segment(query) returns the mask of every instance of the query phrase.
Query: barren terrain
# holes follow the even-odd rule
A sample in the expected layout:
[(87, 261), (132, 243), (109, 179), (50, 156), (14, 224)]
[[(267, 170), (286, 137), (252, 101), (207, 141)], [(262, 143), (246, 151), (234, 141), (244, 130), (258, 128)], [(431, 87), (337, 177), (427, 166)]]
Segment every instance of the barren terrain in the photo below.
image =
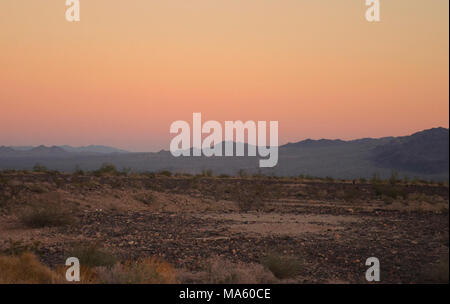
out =
[[(23, 172), (9, 171), (0, 173), (0, 252), (4, 255), (17, 254), (25, 250), (34, 252), (41, 262), (53, 269), (63, 264), (77, 246), (96, 244), (116, 258), (118, 263), (146, 257), (158, 257), (171, 265), (177, 271), (177, 282), (221, 282), (220, 274), (208, 275), (213, 263), (252, 270), (257, 266), (269, 273), (263, 281), (254, 276), (237, 282), (340, 283), (365, 283), (366, 259), (375, 256), (381, 261), (381, 283), (403, 283), (436, 282), (448, 279), (449, 233), (449, 185), (396, 180), (384, 181), (314, 179), (310, 178), (280, 178), (260, 176), (238, 177), (200, 175), (140, 174), (123, 174), (107, 172), (65, 174), (54, 172)], [(50, 216), (68, 220), (54, 223), (32, 217), (37, 211), (42, 218), (49, 211), (53, 212)], [(283, 259), (290, 260), (296, 272), (286, 273), (276, 270), (277, 265), (282, 268)], [(442, 280), (442, 272), (446, 266), (447, 272)]]

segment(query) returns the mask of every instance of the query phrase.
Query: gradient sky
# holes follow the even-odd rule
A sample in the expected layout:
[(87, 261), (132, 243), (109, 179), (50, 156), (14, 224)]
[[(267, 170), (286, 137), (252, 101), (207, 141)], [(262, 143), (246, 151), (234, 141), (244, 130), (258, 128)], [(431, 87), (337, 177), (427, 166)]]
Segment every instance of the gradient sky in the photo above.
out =
[(193, 112), (201, 112), (205, 120), (279, 120), (280, 143), (310, 138), (338, 138), (347, 139), (402, 135), (437, 126), (449, 127), (449, 0), (381, 0), (381, 23), (370, 23), (365, 21), (365, 0), (81, 0), (81, 23), (70, 23), (65, 20), (65, 0), (0, 0), (0, 145), (74, 145), (105, 144), (136, 151), (153, 151), (168, 147), (172, 136), (169, 132), (170, 123), (180, 119), (191, 121)]

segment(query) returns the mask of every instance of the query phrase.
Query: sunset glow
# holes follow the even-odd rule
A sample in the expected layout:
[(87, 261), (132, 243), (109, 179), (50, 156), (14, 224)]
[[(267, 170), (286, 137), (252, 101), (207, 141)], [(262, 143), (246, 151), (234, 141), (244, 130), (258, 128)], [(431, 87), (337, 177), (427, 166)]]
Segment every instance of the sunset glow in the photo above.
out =
[(0, 5), (0, 145), (75, 145), (104, 144), (135, 151), (155, 151), (168, 148), (170, 142), (169, 125), (176, 120), (192, 120), (192, 112), (202, 112), (205, 118), (219, 121), (232, 120), (279, 121), (279, 144), (310, 138), (337, 138), (346, 139), (403, 135), (438, 126), (449, 127), (449, 33), (448, 0), (406, 0), (382, 1), (382, 22), (370, 23), (364, 19), (365, 5), (363, 0), (222, 0), (218, 1), (204, 0), (97, 0), (81, 1), (81, 22), (69, 23), (64, 19), (65, 1), (1, 0)]

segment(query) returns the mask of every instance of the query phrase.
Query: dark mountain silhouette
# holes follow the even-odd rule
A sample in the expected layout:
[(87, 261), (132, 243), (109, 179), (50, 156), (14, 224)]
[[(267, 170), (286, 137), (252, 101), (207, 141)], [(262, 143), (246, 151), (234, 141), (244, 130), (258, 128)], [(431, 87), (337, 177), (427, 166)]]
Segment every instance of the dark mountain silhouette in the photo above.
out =
[(13, 149), (9, 147), (4, 146), (0, 146), (0, 155), (3, 154), (9, 154), (17, 152)]
[(24, 151), (25, 153), (37, 155), (55, 155), (68, 153), (65, 150), (59, 147), (55, 146), (47, 147), (42, 145), (37, 147), (36, 147), (28, 151)]
[(323, 139), (317, 140), (307, 139), (302, 141), (294, 143), (289, 143), (285, 145), (284, 145), (280, 147), (289, 148), (295, 148), (314, 147), (327, 147), (335, 145), (345, 144), (346, 142), (347, 141), (339, 140), (340, 139), (336, 140)]
[(84, 153), (82, 152), (89, 153), (100, 153), (104, 154), (113, 153), (128, 153), (130, 152), (124, 150), (115, 148), (114, 147), (99, 145), (91, 145), (87, 146), (75, 147), (67, 145), (62, 145), (64, 146), (59, 146), (63, 149), (68, 152), (79, 153)]
[(410, 136), (401, 137), (395, 138), (383, 145), (375, 147), (371, 153), (371, 157), (377, 166), (402, 170), (409, 170), (415, 172), (429, 174), (438, 173), (448, 171), (449, 167), (449, 130), (442, 128), (435, 128), (416, 133)]
[[(113, 153), (130, 153), (127, 151), (108, 146), (98, 145), (91, 145), (78, 147), (74, 147), (69, 145), (63, 145), (61, 146), (54, 146), (49, 148), (59, 148), (67, 152), (76, 153), (100, 153), (104, 154)], [(38, 147), (28, 146), (19, 146), (5, 147), (13, 150), (14, 151), (21, 151), (48, 152), (48, 148), (42, 145)], [(53, 151), (56, 152), (56, 149)], [(1, 154), (1, 149), (0, 152)]]
[[(169, 170), (175, 172), (199, 173), (203, 170), (210, 169), (216, 174), (236, 174), (241, 168), (249, 172), (259, 172), (270, 175), (298, 176), (299, 174), (323, 177), (346, 178), (371, 177), (374, 173), (386, 178), (396, 171), (402, 176), (417, 177), (436, 180), (449, 180), (449, 129), (436, 128), (401, 137), (367, 138), (347, 141), (323, 139), (319, 140), (308, 139), (295, 143), (290, 143), (279, 147), (279, 158), (278, 165), (273, 168), (258, 168), (260, 156), (254, 157), (173, 157), (169, 151), (162, 151), (154, 153), (105, 153), (100, 153), (85, 149), (71, 149), (67, 148), (70, 152), (56, 146), (50, 147), (40, 146), (27, 151), (17, 151), (8, 147), (0, 147), (0, 169), (31, 169), (37, 162), (48, 168), (63, 171), (72, 171), (77, 167), (86, 170), (96, 170), (104, 163), (113, 163), (118, 169), (129, 168), (135, 171), (150, 171)], [(249, 147), (245, 143), (245, 152)], [(112, 147), (110, 151), (117, 150)]]

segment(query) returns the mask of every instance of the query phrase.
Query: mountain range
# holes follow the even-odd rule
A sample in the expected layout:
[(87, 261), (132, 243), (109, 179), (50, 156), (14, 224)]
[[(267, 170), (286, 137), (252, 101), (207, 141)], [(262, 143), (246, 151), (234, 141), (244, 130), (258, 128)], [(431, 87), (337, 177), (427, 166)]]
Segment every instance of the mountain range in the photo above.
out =
[(10, 147), (0, 146), (0, 169), (30, 169), (37, 163), (52, 169), (63, 171), (73, 171), (76, 167), (86, 170), (93, 170), (98, 168), (104, 163), (112, 163), (119, 169), (128, 168), (134, 171), (150, 171), (169, 170), (173, 172), (198, 173), (204, 170), (210, 169), (217, 174), (235, 174), (242, 169), (248, 172), (260, 172), (266, 174), (289, 176), (308, 175), (321, 177), (348, 178), (369, 177), (376, 173), (382, 177), (389, 177), (394, 170), (401, 176), (416, 177), (437, 180), (449, 180), (449, 128), (434, 128), (412, 134), (408, 136), (376, 138), (366, 138), (348, 141), (324, 139), (316, 140), (309, 139), (280, 146), (278, 166), (271, 168), (259, 168), (258, 163), (259, 157), (173, 157), (169, 151), (133, 153), (107, 146), (96, 146), (76, 147), (66, 146)]

